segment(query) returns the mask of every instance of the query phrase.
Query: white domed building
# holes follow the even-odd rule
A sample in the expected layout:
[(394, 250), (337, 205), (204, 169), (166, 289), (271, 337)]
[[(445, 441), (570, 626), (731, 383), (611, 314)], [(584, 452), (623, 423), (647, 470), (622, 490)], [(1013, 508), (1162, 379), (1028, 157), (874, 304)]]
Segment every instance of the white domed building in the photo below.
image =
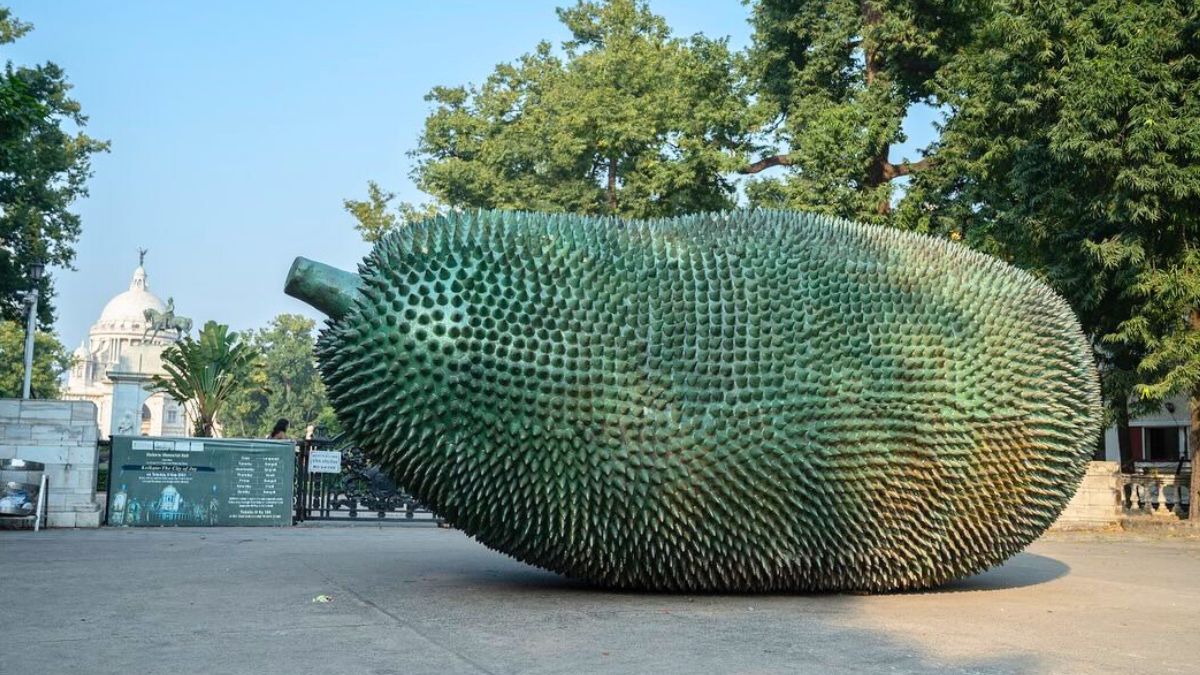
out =
[(101, 438), (114, 434), (185, 436), (189, 431), (184, 408), (164, 393), (149, 394), (141, 406), (140, 419), (126, 412), (121, 420), (113, 421), (114, 382), (109, 373), (120, 372), (122, 377), (148, 380), (151, 375), (162, 374), (161, 351), (183, 336), (177, 331), (153, 332), (146, 317), (147, 309), (162, 314), (170, 307), (149, 290), (145, 268), (140, 264), (135, 270), (127, 290), (115, 296), (106, 304), (84, 343), (74, 351), (74, 359), (63, 395), (63, 399), (91, 401), (96, 404)]

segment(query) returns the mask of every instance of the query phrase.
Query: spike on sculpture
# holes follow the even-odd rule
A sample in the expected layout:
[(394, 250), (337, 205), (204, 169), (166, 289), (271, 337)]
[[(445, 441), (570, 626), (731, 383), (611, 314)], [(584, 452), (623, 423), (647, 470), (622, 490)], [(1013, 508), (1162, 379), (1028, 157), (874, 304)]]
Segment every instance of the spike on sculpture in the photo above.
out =
[(1091, 350), (1067, 304), (1041, 282), (1003, 262), (938, 239), (813, 215), (777, 212), (735, 212), (647, 222), (508, 212), (477, 212), (438, 217), (380, 240), (355, 275), (299, 258), (289, 276), (287, 291), (330, 314), (317, 349), (329, 395), (350, 437), (418, 498), (485, 545), (549, 570), (613, 587), (689, 591), (845, 590), (882, 591), (928, 587), (987, 569), (1020, 551), (1052, 523), (1077, 488), (1099, 429), (1100, 401)]

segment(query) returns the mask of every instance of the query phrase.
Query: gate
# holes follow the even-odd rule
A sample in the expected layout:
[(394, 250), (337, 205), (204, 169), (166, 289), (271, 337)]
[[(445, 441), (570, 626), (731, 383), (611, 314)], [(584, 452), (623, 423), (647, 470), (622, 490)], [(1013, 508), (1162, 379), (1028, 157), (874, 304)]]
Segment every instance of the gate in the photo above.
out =
[[(295, 522), (316, 521), (423, 523), (443, 525), (443, 521), (409, 495), (376, 466), (368, 462), (360, 450), (337, 438), (325, 439), (318, 438), (301, 441), (297, 447), (296, 459)], [(335, 451), (341, 454), (340, 473), (310, 472), (310, 460), (314, 451)], [(312, 463), (311, 468), (317, 469), (319, 463)]]

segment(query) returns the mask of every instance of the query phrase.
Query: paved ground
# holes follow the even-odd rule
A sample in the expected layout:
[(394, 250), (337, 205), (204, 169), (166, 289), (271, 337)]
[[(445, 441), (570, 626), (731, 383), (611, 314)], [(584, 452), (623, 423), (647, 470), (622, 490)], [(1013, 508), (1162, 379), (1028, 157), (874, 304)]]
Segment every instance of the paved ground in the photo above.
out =
[[(1135, 534), (1053, 535), (998, 569), (935, 592), (886, 596), (810, 595), (694, 596), (603, 592), (518, 564), (451, 531), (425, 527), (340, 527), (335, 528), (0, 532), (0, 673), (592, 673), (786, 673), (849, 669), (870, 672), (1200, 672), (1200, 540)], [(327, 604), (313, 601), (319, 594), (333, 597)]]

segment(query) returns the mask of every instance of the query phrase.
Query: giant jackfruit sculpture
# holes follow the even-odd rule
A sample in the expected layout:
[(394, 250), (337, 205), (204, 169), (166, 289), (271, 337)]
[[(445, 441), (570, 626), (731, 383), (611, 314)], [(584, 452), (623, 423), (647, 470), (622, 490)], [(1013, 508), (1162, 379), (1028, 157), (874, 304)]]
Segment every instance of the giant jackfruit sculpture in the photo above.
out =
[(537, 566), (611, 587), (671, 590), (893, 590), (926, 587), (992, 567), (1024, 548), (1051, 524), (1076, 489), (1097, 435), (1100, 406), (1091, 352), (1069, 307), (1044, 284), (998, 260), (934, 238), (807, 214), (744, 211), (643, 222), (561, 215), (481, 211), (428, 220), (380, 240), (355, 275), (300, 258), (293, 267), (286, 290), (330, 315), (317, 350), (330, 397), (350, 437), (423, 502), (483, 544)]

